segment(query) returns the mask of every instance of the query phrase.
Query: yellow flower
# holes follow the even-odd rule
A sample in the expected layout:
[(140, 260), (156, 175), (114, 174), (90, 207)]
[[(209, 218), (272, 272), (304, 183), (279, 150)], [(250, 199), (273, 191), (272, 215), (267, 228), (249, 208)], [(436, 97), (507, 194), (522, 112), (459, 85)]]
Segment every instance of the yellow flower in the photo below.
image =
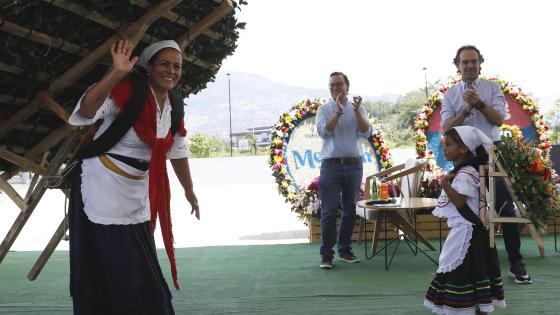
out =
[(275, 157), (274, 155), (274, 161), (275, 163), (279, 163), (281, 162), (283, 158), (280, 156), (276, 155)]
[(375, 141), (377, 142), (374, 142), (374, 147), (377, 148), (380, 146), (379, 142)]

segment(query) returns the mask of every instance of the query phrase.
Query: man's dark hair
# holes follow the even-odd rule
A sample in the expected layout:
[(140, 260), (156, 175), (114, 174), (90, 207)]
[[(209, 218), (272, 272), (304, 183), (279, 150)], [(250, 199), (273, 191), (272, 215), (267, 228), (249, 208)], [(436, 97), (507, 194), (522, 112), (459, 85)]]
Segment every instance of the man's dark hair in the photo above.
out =
[(460, 59), (460, 55), (462, 51), (467, 50), (473, 50), (477, 52), (479, 62), (481, 65), (484, 61), (484, 59), (478, 48), (477, 48), (473, 45), (464, 45), (458, 49), (455, 58), (453, 59), (453, 63), (457, 66), (455, 67), (459, 67)]
[(349, 85), (349, 80), (345, 73), (339, 72), (333, 72), (330, 74), (330, 78), (331, 77), (339, 75), (343, 76), (345, 82), (348, 87)]

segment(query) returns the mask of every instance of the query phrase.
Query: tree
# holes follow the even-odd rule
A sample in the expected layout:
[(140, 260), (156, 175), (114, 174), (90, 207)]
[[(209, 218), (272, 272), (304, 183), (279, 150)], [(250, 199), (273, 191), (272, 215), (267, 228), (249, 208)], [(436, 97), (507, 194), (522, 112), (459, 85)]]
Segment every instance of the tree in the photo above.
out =
[(249, 144), (251, 152), (253, 152), (254, 149), (254, 153), (256, 156), (257, 150), (257, 141), (256, 137), (252, 134), (247, 134), (245, 137), (247, 140)]
[(393, 110), (394, 104), (389, 102), (383, 101), (374, 101), (376, 102), (365, 101), (363, 104), (370, 116), (371, 117), (377, 121), (381, 121), (388, 116), (390, 116)]
[(215, 136), (213, 136), (209, 138), (209, 139), (211, 146), (211, 153), (218, 153), (229, 152), (230, 146), (230, 144), (229, 139), (226, 139)]
[(417, 115), (417, 111), (422, 108), (423, 104), (425, 100), (425, 89), (418, 89), (413, 91), (409, 92), (405, 95), (399, 98), (395, 106), (395, 111), (397, 114), (398, 119), (398, 123), (401, 127), (406, 128), (410, 128), (412, 125)]
[[(379, 101), (373, 102), (365, 101), (363, 105), (369, 113), (370, 121), (374, 127), (383, 130), (384, 138), (389, 147), (407, 147), (414, 146), (415, 141), (414, 136), (413, 124), (417, 116), (418, 111), (422, 109), (426, 99), (426, 88), (423, 87), (409, 92), (402, 96), (394, 103), (383, 101)], [(439, 80), (428, 84), (428, 93), (429, 95), (440, 88), (443, 83)]]
[(194, 158), (205, 158), (210, 157), (210, 153), (212, 148), (212, 143), (211, 139), (203, 134), (199, 133), (195, 133), (191, 138), (190, 151)]
[(552, 134), (551, 141), (556, 144), (558, 143), (558, 134), (560, 131), (560, 99), (557, 99), (552, 109), (545, 114), (545, 118), (547, 121), (552, 132)]

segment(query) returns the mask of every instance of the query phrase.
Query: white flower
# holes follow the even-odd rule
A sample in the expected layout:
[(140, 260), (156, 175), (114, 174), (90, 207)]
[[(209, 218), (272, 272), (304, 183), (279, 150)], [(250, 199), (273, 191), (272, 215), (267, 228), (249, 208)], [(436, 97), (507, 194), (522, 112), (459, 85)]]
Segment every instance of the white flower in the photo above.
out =
[(312, 214), (314, 213), (313, 205), (308, 205), (306, 208), (306, 213), (311, 215)]

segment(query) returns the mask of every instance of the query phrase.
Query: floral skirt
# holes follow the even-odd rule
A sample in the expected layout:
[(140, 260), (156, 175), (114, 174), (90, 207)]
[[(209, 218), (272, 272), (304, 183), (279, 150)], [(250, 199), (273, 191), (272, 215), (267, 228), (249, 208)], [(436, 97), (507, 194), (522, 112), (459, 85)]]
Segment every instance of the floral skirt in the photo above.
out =
[(423, 304), (437, 314), (474, 314), (477, 309), (483, 312), (494, 312), (494, 306), (505, 308), (505, 298), (496, 248), (490, 248), (488, 231), (481, 226), (473, 226), (473, 235), (470, 242), (470, 246), (462, 264), (452, 271), (443, 273), (437, 273), (428, 290)]

